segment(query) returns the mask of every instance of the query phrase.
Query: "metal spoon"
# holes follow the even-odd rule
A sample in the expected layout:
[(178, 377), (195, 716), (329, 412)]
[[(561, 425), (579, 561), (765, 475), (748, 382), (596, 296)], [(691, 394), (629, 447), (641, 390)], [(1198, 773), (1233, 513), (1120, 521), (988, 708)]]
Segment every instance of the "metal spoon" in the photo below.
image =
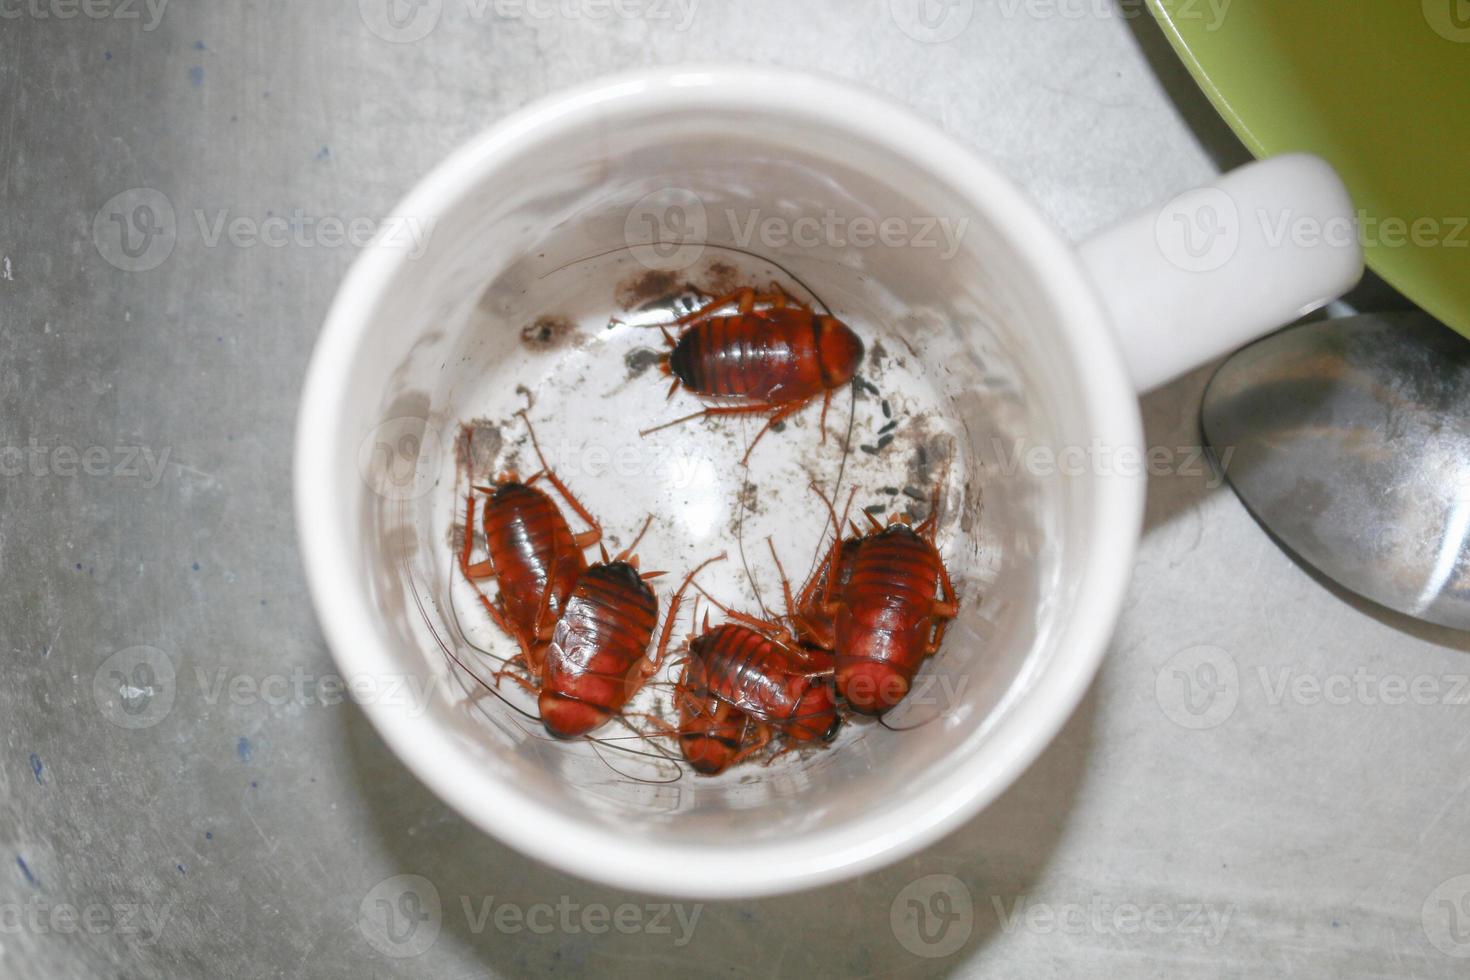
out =
[(1203, 429), (1235, 490), (1259, 521), (1301, 559), (1353, 592), (1411, 616), (1448, 627), (1470, 631), (1470, 343), (1421, 312), (1362, 315), (1307, 324), (1278, 333), (1239, 352), (1224, 364), (1205, 391)]

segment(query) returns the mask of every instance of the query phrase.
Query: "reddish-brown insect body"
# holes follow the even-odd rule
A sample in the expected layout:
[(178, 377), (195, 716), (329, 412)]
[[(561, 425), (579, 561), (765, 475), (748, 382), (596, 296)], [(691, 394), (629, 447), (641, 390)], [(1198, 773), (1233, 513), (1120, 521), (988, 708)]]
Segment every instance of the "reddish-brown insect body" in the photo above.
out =
[(590, 733), (620, 712), (648, 677), (646, 657), (658, 621), (657, 597), (634, 565), (619, 559), (591, 566), (579, 578), (555, 627), (547, 652), (538, 703), (543, 723), (552, 736), (571, 738)]
[(693, 639), (687, 683), (695, 693), (707, 693), (731, 705), (757, 721), (771, 725), (795, 741), (832, 740), (842, 723), (830, 685), (823, 673), (831, 670), (808, 660), (805, 652), (761, 631), (739, 623), (725, 623)]
[(511, 480), (496, 483), (482, 511), (482, 526), (489, 561), (494, 570), (508, 620), (529, 637), (538, 637), (542, 624), (557, 622), (577, 581), (588, 565), (564, 516), (551, 498), (536, 488)]
[[(869, 514), (870, 532), (859, 537), (835, 540), (821, 566), (803, 590), (797, 624), (805, 641), (830, 649), (835, 654), (835, 687), (852, 709), (862, 714), (881, 715), (898, 704), (908, 693), (922, 661), (938, 650), (948, 623), (958, 612), (957, 596), (935, 543), (941, 499), (936, 485), (928, 517), (915, 529), (899, 516), (885, 528)], [(823, 496), (833, 527), (840, 529), (847, 518), (838, 519), (830, 502)]]
[(942, 579), (947, 583), (943, 562), (934, 545), (905, 524), (894, 524), (863, 539), (854, 560), (850, 579), (841, 590), (835, 623), (836, 687), (856, 712), (879, 715), (897, 705), (908, 692), (923, 659), (937, 650), (940, 621), (953, 616), (952, 593), (947, 601), (936, 598), (936, 584)]
[(708, 694), (700, 695), (682, 689), (677, 697), (679, 724), (677, 732), (682, 755), (694, 770), (704, 775), (717, 775), (747, 756), (753, 747), (747, 743), (754, 727), (750, 718), (730, 704)]
[[(836, 619), (824, 606), (824, 597), (827, 593), (833, 558), (830, 554), (825, 557), (815, 573), (802, 590), (796, 605), (796, 622), (799, 633), (809, 644), (827, 651), (836, 650)], [(851, 580), (856, 557), (862, 542), (861, 537), (850, 537), (843, 540), (837, 555), (838, 578), (831, 590), (840, 595)]]
[(696, 393), (716, 398), (760, 402), (772, 405), (806, 401), (849, 382), (863, 356), (863, 342), (841, 321), (794, 306), (699, 320), (682, 334), (668, 357), (670, 371), (684, 387)]
[[(518, 643), (521, 658), (532, 674), (539, 674), (545, 647), (577, 581), (588, 565), (581, 550), (600, 539), (601, 528), (542, 459), (543, 470), (523, 483), (514, 472), (498, 476), (491, 487), (475, 487), (475, 491), (489, 495), (481, 516), (487, 559), (471, 565), (476, 508), (474, 492), (468, 497), (464, 538), (459, 557), (460, 570), (470, 580), (494, 579), (500, 591), (494, 602), (481, 592), (480, 600), (495, 624)], [(533, 484), (545, 477), (591, 528), (575, 535), (555, 502)]]
[[(819, 315), (776, 289), (761, 295), (748, 288), (715, 300), (676, 322), (685, 328), (662, 363), (663, 372), (675, 378), (670, 394), (681, 385), (695, 393), (727, 404), (676, 420), (672, 425), (707, 415), (767, 414), (766, 425), (751, 443), (751, 449), (773, 425), (795, 413), (818, 396), (823, 396), (823, 433), (825, 438), (825, 416), (832, 392), (852, 380), (865, 354), (862, 340), (845, 324), (831, 315)], [(733, 303), (737, 310), (731, 315), (713, 315)]]
[(657, 623), (657, 598), (647, 582), (663, 572), (640, 573), (633, 551), (653, 520), (651, 514), (638, 536), (624, 551), (587, 569), (579, 579), (547, 647), (538, 695), (538, 706), (543, 723), (552, 736), (571, 739), (589, 733), (622, 712), (630, 700), (663, 663), (684, 591), (704, 564), (690, 572), (671, 600), (668, 616), (654, 654), (648, 652)]

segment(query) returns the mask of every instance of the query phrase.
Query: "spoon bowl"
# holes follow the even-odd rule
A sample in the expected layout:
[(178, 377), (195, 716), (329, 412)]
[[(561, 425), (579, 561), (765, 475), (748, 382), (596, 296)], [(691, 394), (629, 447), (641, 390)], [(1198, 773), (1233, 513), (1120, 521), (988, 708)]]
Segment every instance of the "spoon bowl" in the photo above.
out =
[(1231, 483), (1257, 519), (1301, 559), (1351, 591), (1403, 613), (1439, 625), (1470, 631), (1470, 344), (1422, 312), (1362, 315), (1307, 324), (1268, 337), (1230, 358), (1209, 384), (1203, 407), (1203, 428)]

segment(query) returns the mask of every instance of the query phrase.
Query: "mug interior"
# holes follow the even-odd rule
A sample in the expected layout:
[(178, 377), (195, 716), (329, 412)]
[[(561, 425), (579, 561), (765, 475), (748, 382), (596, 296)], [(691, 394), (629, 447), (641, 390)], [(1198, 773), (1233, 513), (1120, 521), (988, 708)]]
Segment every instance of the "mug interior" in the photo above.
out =
[[(712, 895), (740, 874), (782, 878), (775, 855), (803, 853), (829, 868), (901, 852), (930, 791), (953, 801), (1002, 788), (955, 785), (980, 756), (1014, 772), (1062, 722), (1070, 703), (1027, 718), (1023, 709), (1038, 683), (1058, 670), (1089, 675), (1111, 619), (1078, 632), (1075, 618), (1104, 536), (1103, 472), (1059, 473), (1046, 461), (1063, 446), (1089, 446), (1100, 432), (1087, 378), (1056, 292), (1076, 269), (1045, 269), (1008, 215), (924, 164), (919, 148), (819, 104), (697, 85), (654, 100), (604, 91), (585, 122), (571, 110), (509, 124), (454, 164), (463, 178), (450, 206), (414, 215), (414, 197), (396, 217), (431, 232), (388, 265), (338, 378), (337, 507), (330, 530), (350, 545), (355, 570), (330, 588), (361, 595), (380, 658), (371, 669), (411, 678), (423, 698), (366, 705), (408, 760), (484, 828), (524, 847), (535, 828), (506, 825), (529, 814), (577, 834), (533, 851), (589, 877)], [(841, 505), (856, 486), (852, 517), (924, 519), (932, 489), (941, 490), (936, 540), (961, 599), (961, 611), (909, 698), (886, 721), (851, 720), (833, 743), (704, 778), (677, 763), (678, 749), (641, 717), (603, 727), (592, 740), (553, 741), (534, 719), (535, 701), (507, 680), (493, 693), (485, 683), (516, 646), (491, 625), (457, 567), (468, 489), (508, 470), (527, 476), (540, 468), (517, 410), (525, 409), (551, 465), (602, 526), (609, 551), (626, 546), (650, 513), (654, 522), (637, 548), (642, 568), (668, 571), (655, 584), (662, 618), (678, 581), (705, 558), (730, 553), (698, 577), (709, 596), (750, 614), (782, 608), (768, 537), (799, 587), (831, 530), (813, 482)], [(763, 439), (741, 467), (759, 418), (704, 419), (640, 437), (639, 431), (702, 408), (687, 391), (666, 400), (658, 323), (697, 305), (697, 295), (770, 282), (848, 322), (866, 342), (860, 383), (834, 396), (823, 441), (818, 402)], [(652, 686), (634, 706), (673, 721), (666, 686)], [(647, 868), (629, 873), (639, 855), (692, 858), (660, 878)], [(691, 589), (673, 631), (672, 662), (693, 629)], [(434, 734), (434, 758), (412, 747), (413, 732)], [(1111, 385), (1122, 371), (1107, 361), (1092, 366)], [(333, 641), (350, 672), (368, 664)]]

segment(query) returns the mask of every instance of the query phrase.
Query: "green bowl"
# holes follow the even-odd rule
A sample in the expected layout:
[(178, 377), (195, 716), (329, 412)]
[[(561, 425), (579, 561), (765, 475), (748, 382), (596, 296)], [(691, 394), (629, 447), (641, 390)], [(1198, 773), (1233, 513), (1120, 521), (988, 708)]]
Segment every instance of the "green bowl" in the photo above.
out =
[(1470, 338), (1470, 0), (1147, 0), (1153, 13), (1201, 87), (1237, 134), (1257, 157), (1302, 150), (1323, 156), (1339, 171), (1357, 203), (1367, 261), (1379, 275), (1443, 322)]

